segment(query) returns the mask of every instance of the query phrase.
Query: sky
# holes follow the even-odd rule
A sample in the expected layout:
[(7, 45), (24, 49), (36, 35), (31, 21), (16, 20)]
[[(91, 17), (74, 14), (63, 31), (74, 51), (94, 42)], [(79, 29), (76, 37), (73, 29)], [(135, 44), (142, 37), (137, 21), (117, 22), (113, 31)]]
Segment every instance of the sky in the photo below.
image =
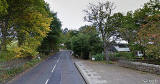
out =
[[(87, 9), (88, 4), (91, 3), (95, 3), (97, 1), (101, 1), (99, 0), (45, 0), (46, 2), (50, 4), (51, 11), (56, 12), (57, 12), (57, 15), (60, 20), (61, 20), (62, 24), (62, 28), (65, 29), (63, 28), (73, 29), (77, 29), (86, 24), (88, 24), (86, 21), (85, 23), (83, 19), (85, 15), (86, 14), (82, 11), (85, 9)], [(115, 3), (113, 4), (117, 7), (116, 8), (114, 11), (116, 14), (116, 12), (120, 12), (124, 14), (128, 11), (133, 11), (144, 6), (142, 5), (148, 1), (150, 0), (108, 0)]]

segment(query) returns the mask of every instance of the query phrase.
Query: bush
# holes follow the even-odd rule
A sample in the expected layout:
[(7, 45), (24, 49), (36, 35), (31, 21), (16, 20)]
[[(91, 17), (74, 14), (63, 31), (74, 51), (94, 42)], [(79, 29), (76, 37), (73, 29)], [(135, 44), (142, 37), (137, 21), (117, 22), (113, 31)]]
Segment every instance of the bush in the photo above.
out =
[(135, 56), (130, 52), (116, 52), (118, 53), (110, 54), (110, 58), (119, 59), (126, 59), (130, 60), (135, 58)]
[(36, 57), (38, 54), (39, 53), (35, 50), (26, 46), (21, 46), (23, 47), (18, 47), (13, 49), (13, 51), (14, 51), (16, 55), (15, 54), (15, 58), (28, 58), (29, 59), (36, 58)]
[(104, 54), (100, 53), (95, 55), (91, 56), (94, 58), (95, 58), (96, 61), (103, 61), (105, 59)]
[(16, 54), (12, 51), (0, 51), (0, 61), (7, 61), (12, 59), (15, 55)]

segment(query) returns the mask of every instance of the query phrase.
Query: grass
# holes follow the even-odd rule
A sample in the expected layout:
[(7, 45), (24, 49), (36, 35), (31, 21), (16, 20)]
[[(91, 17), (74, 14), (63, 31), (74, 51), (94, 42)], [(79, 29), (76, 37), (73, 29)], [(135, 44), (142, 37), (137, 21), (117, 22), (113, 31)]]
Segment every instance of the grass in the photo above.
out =
[(92, 61), (90, 62), (101, 64), (115, 64), (115, 62), (111, 61), (108, 62), (105, 60), (101, 61)]
[[(18, 74), (19, 74), (32, 67), (39, 63), (44, 59), (48, 58), (49, 57), (43, 54), (40, 54), (41, 59), (36, 59), (38, 58), (34, 59), (33, 59), (27, 62), (23, 65), (19, 67), (10, 69), (9, 70), (1, 71), (0, 72), (0, 84), (3, 83), (1, 84), (5, 83), (16, 76)], [(6, 59), (5, 57), (3, 61), (6, 61)]]
[(12, 59), (13, 59), (13, 58), (15, 55), (15, 53), (11, 51), (0, 51), (0, 62), (8, 61)]
[[(1, 84), (5, 83), (16, 76), (17, 74), (21, 73), (30, 68), (34, 66), (44, 59), (48, 58), (48, 56), (41, 54), (38, 55), (42, 58), (40, 59), (35, 58), (37, 59), (33, 59), (18, 67), (5, 70), (1, 70), (0, 68), (0, 84), (3, 83)], [(4, 62), (7, 62), (11, 60), (18, 59), (16, 58), (15, 57), (15, 53), (12, 49), (17, 46), (17, 42), (16, 41), (14, 42), (10, 45), (7, 46), (7, 50), (9, 51), (0, 51), (0, 64)]]
[(8, 61), (14, 58), (15, 54), (12, 49), (17, 46), (17, 41), (13, 41), (10, 45), (7, 45), (7, 51), (0, 51), (0, 62)]
[(11, 78), (12, 78), (18, 74), (32, 67), (41, 61), (38, 59), (34, 59), (30, 61), (29, 61), (22, 66), (17, 68), (13, 68), (9, 70), (4, 71), (3, 74), (1, 71), (0, 74), (0, 83), (4, 83), (10, 79)]

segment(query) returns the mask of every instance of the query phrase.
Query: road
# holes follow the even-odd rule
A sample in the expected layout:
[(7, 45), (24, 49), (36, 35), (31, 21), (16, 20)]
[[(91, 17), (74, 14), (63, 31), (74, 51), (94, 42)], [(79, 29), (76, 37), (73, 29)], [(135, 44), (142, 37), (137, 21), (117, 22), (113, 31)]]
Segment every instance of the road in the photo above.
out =
[(7, 84), (85, 84), (84, 80), (83, 79), (78, 71), (74, 65), (74, 64), (71, 58), (71, 55), (69, 51), (61, 51), (57, 53), (55, 54), (57, 55), (52, 56), (45, 61), (41, 63), (36, 67), (28, 72), (27, 72), (21, 76), (16, 78), (16, 79), (12, 81), (9, 83)]

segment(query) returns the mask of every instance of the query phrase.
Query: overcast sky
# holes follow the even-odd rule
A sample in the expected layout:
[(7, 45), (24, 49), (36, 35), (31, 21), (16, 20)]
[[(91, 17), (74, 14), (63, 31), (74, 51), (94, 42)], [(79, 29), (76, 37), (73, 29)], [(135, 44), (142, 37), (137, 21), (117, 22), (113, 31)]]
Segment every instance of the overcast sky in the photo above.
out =
[[(100, 0), (44, 0), (49, 3), (51, 8), (51, 11), (57, 12), (58, 16), (58, 17), (62, 22), (62, 27), (65, 28), (73, 29), (77, 29), (82, 26), (86, 24), (87, 23), (83, 21), (83, 17), (85, 16), (85, 12), (84, 14), (83, 10), (86, 9), (88, 4), (91, 3), (93, 3)], [(119, 12), (126, 13), (127, 11), (131, 11), (131, 10), (133, 11), (138, 8), (142, 7), (144, 3), (145, 3), (150, 0), (108, 0), (115, 3), (116, 8), (114, 12)]]

